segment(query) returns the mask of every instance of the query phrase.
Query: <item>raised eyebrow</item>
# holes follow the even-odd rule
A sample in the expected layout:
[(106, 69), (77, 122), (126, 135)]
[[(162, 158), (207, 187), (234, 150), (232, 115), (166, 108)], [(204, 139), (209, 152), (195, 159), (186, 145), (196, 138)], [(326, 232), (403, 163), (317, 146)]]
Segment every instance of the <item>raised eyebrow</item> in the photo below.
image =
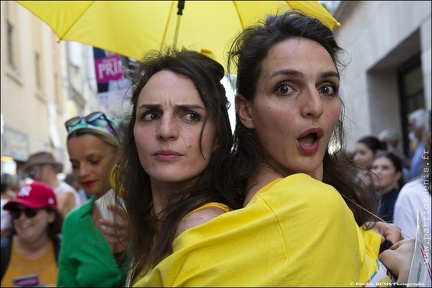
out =
[(299, 77), (303, 77), (304, 75), (300, 72), (295, 70), (283, 69), (281, 70), (279, 70), (274, 73), (270, 75), (269, 79), (270, 79), (277, 76), (281, 75), (290, 76)]
[(325, 72), (320, 75), (321, 78), (335, 77), (339, 79), (340, 79), (340, 74), (337, 72), (331, 71), (327, 71), (329, 72)]
[[(303, 78), (304, 76), (304, 74), (300, 72), (295, 70), (284, 69), (277, 71), (270, 75), (269, 79), (270, 79), (279, 75), (294, 76), (292, 77)], [(323, 73), (320, 75), (320, 78), (335, 77), (339, 79), (340, 79), (340, 75), (338, 72), (332, 71), (328, 71)]]

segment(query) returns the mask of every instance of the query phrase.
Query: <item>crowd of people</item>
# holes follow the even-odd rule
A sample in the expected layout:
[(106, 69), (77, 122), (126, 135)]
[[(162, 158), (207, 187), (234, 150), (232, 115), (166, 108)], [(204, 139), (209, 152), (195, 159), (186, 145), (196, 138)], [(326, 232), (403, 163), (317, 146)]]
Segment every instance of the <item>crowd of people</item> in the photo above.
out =
[[(370, 187), (370, 192), (377, 200), (376, 215), (387, 222), (396, 224), (405, 236), (414, 237), (416, 233), (418, 212), (425, 220), (430, 218), (430, 206), (426, 207), (424, 203), (429, 203), (431, 199), (431, 190), (429, 178), (430, 170), (431, 128), (430, 129), (431, 112), (425, 109), (417, 109), (408, 115), (408, 130), (411, 140), (409, 153), (403, 153), (398, 146), (399, 142), (399, 134), (393, 129), (383, 129), (378, 136), (368, 135), (358, 139), (353, 153), (352, 160), (358, 168), (355, 181), (362, 181), (368, 183)], [(425, 221), (426, 229), (431, 229), (430, 221)]]
[[(382, 141), (372, 135), (359, 139), (352, 159), (344, 150), (344, 103), (339, 95), (340, 75), (339, 47), (331, 30), (318, 19), (293, 11), (269, 16), (262, 23), (243, 29), (230, 48), (227, 72), (218, 62), (198, 52), (186, 49), (151, 51), (141, 60), (134, 80), (130, 114), (119, 120), (100, 111), (66, 120), (68, 157), (73, 171), (63, 182), (56, 177), (63, 168), (48, 151), (32, 154), (21, 170), (33, 180), (24, 186), (2, 174), (2, 199), (1, 286), (111, 287), (116, 286), (339, 286), (361, 286), (373, 283), (407, 283), (413, 252), (416, 220), (422, 195), (408, 192), (424, 187), (420, 157), (431, 147), (430, 112), (410, 114), (409, 124), (419, 144), (412, 157), (402, 158), (392, 133), (383, 133)], [(229, 105), (221, 79), (229, 71), (236, 71), (236, 122), (233, 136), (227, 111)], [(340, 151), (329, 152), (329, 143), (338, 144)], [(393, 144), (384, 144), (384, 138), (391, 140)]]

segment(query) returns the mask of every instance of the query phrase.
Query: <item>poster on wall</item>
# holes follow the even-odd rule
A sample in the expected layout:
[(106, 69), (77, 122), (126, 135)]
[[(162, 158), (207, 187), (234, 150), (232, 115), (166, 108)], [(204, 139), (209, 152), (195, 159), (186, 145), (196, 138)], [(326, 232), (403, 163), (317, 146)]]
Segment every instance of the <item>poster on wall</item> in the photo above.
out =
[(94, 64), (97, 84), (99, 104), (104, 106), (111, 105), (115, 105), (130, 99), (131, 89), (130, 90), (131, 81), (124, 76), (124, 68), (122, 64), (121, 55), (105, 50), (93, 47), (94, 60)]

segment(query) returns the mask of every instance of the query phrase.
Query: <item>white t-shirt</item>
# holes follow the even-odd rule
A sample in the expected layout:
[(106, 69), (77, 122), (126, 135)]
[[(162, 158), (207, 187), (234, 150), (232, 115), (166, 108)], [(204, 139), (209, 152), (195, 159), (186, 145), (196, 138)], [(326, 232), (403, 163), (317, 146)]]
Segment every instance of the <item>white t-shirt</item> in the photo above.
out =
[(70, 191), (74, 193), (75, 199), (75, 206), (74, 208), (80, 207), (82, 203), (81, 204), (81, 199), (78, 193), (75, 188), (74, 188), (65, 182), (64, 181), (60, 181), (59, 185), (55, 188), (54, 187), (54, 192), (56, 195), (56, 196), (61, 193), (64, 193)]
[(431, 229), (431, 195), (428, 191), (423, 178), (419, 178), (404, 185), (400, 191), (394, 207), (394, 224), (400, 227), (404, 237), (416, 237), (417, 218), (417, 214), (419, 211), (424, 220), (425, 229)]
[(10, 227), (11, 225), (11, 221), (9, 212), (3, 209), (4, 205), (10, 200), (7, 199), (1, 199), (1, 230), (4, 230)]

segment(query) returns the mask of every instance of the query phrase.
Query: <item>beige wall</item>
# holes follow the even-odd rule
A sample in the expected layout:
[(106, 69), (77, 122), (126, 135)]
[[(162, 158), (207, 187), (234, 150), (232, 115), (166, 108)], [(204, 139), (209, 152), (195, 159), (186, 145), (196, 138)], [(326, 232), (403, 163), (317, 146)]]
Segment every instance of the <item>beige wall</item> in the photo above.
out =
[[(17, 163), (17, 168), (27, 159), (30, 154), (43, 150), (51, 151), (64, 165), (64, 172), (71, 172), (66, 146), (66, 140), (67, 134), (63, 122), (72, 117), (85, 115), (94, 111), (105, 111), (117, 107), (100, 107), (97, 95), (97, 88), (94, 72), (93, 47), (75, 42), (64, 41), (58, 42), (58, 38), (49, 26), (15, 1), (1, 1), (1, 95), (4, 130), (2, 137), (2, 167), (11, 165), (4, 164), (5, 156), (12, 156)], [(12, 54), (8, 52), (8, 22), (12, 23), (14, 34)], [(15, 67), (10, 66), (8, 58), (11, 54)], [(37, 69), (35, 53), (39, 54), (39, 67)]]
[[(111, 115), (119, 117), (128, 106), (116, 105), (103, 106), (99, 104), (94, 68), (93, 47), (76, 42), (66, 41), (58, 42), (58, 38), (49, 26), (15, 1), (1, 1), (1, 87), (2, 113), (4, 128), (2, 135), (2, 167), (11, 166), (5, 162), (7, 156), (13, 157), (18, 167), (33, 153), (43, 150), (52, 151), (57, 159), (63, 162), (65, 168), (64, 172), (71, 172), (66, 146), (66, 140), (67, 134), (63, 123), (71, 117), (82, 116), (94, 111), (103, 111)], [(8, 31), (8, 21), (13, 27), (13, 39), (9, 42)], [(12, 54), (8, 48), (8, 43), (13, 43)], [(10, 56), (12, 56), (14, 66), (9, 63)], [(36, 60), (35, 53), (39, 54), (39, 61)]]
[[(8, 149), (2, 149), (2, 156), (15, 156), (15, 160), (23, 161), (32, 153), (42, 150), (52, 151), (61, 161), (67, 164), (65, 145), (66, 132), (63, 125), (66, 99), (67, 95), (62, 87), (62, 76), (60, 54), (62, 43), (57, 43), (57, 37), (48, 26), (43, 23), (15, 1), (1, 1), (1, 16), (1, 77), (2, 81), (1, 86), (2, 112), (5, 132), (2, 136), (2, 143), (7, 141)], [(15, 38), (13, 50), (16, 67), (11, 67), (8, 60), (9, 54), (7, 43), (7, 21), (13, 23)], [(37, 69), (35, 53), (39, 53), (40, 65)], [(36, 76), (39, 75), (39, 86)], [(49, 106), (53, 107), (51, 114)], [(35, 72), (39, 69), (39, 73)]]
[(334, 14), (342, 26), (334, 30), (341, 47), (346, 50), (345, 59), (348, 65), (342, 72), (342, 95), (347, 107), (348, 125), (348, 148), (353, 149), (354, 142), (360, 137), (367, 134), (377, 134), (384, 128), (394, 128), (400, 131), (406, 127), (401, 127), (401, 118), (406, 116), (400, 114), (397, 73), (397, 68), (416, 53), (421, 53), (426, 107), (430, 109), (431, 105), (431, 38), (431, 1), (341, 1), (340, 5)]

